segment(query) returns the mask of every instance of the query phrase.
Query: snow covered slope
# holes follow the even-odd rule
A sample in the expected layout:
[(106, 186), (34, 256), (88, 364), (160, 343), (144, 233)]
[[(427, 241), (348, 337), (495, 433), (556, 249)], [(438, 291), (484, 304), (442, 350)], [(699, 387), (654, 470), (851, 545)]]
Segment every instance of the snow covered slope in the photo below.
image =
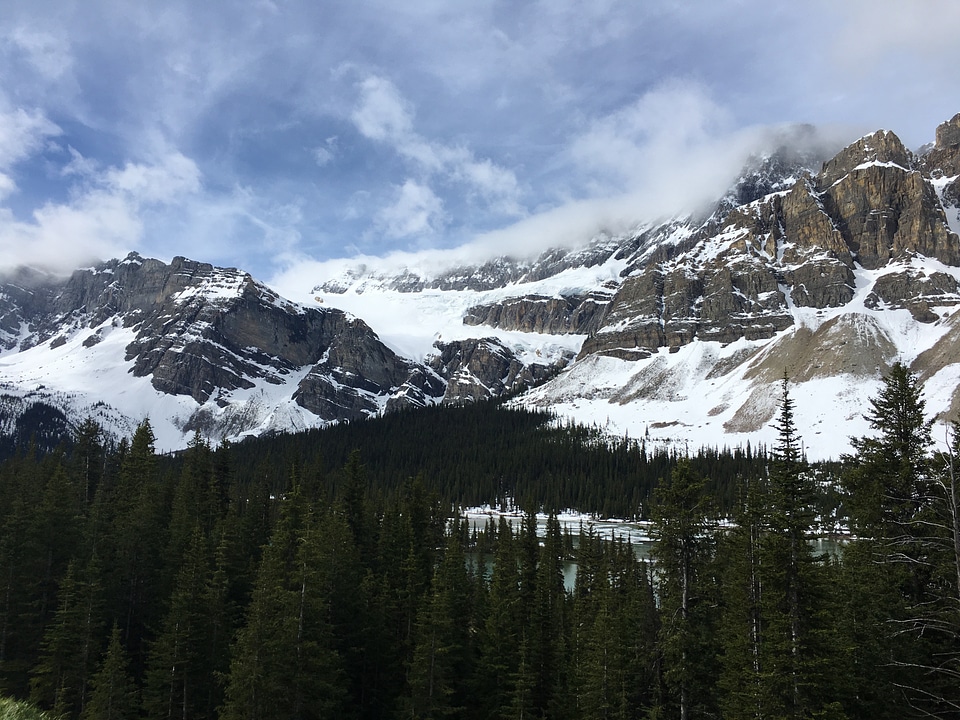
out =
[(163, 450), (183, 447), (196, 429), (215, 440), (372, 416), (395, 409), (507, 396), (517, 404), (546, 408), (609, 432), (679, 448), (772, 443), (781, 379), (789, 375), (799, 429), (809, 458), (835, 457), (848, 450), (848, 437), (868, 432), (863, 413), (892, 362), (906, 362), (924, 383), (928, 410), (941, 419), (957, 418), (960, 377), (960, 121), (960, 115), (937, 129), (937, 142), (924, 156), (913, 155), (891, 131), (873, 132), (820, 164), (788, 151), (760, 157), (714, 207), (698, 214), (657, 220), (641, 219), (631, 233), (586, 238), (581, 247), (557, 247), (532, 257), (500, 257), (451, 262), (449, 252), (318, 265), (308, 281), (292, 275), (268, 287), (240, 271), (177, 258), (169, 265), (134, 255), (75, 273), (67, 282), (25, 274), (0, 286), (0, 410), (17, 412), (34, 400), (49, 402), (77, 421), (91, 415), (118, 435), (127, 435), (142, 418), (151, 419)]
[[(688, 217), (641, 225), (632, 233), (615, 239), (602, 235), (577, 251), (557, 251), (523, 262), (502, 258), (474, 271), (484, 282), (451, 290), (449, 278), (470, 278), (470, 268), (427, 272), (415, 261), (393, 269), (341, 266), (318, 278), (315, 288), (283, 288), (364, 317), (389, 346), (408, 357), (426, 358), (438, 340), (493, 334), (519, 352), (549, 353), (558, 346), (577, 351), (577, 358), (558, 375), (514, 400), (518, 404), (552, 408), (563, 416), (599, 426), (610, 433), (683, 447), (771, 444), (782, 376), (789, 375), (807, 453), (812, 458), (836, 457), (849, 450), (848, 437), (869, 432), (863, 414), (893, 361), (910, 365), (924, 382), (928, 411), (940, 418), (956, 418), (960, 354), (955, 348), (960, 324), (960, 241), (957, 237), (957, 173), (945, 175), (959, 152), (952, 133), (940, 128), (936, 147), (926, 157), (914, 157), (891, 132), (881, 131), (861, 139), (812, 172), (773, 159), (739, 184), (768, 191), (758, 196), (731, 191), (707, 218)], [(602, 308), (578, 327), (586, 302)], [(500, 269), (501, 282), (491, 282), (491, 268)], [(943, 126), (960, 128), (960, 115)], [(571, 257), (590, 257), (589, 265)]]

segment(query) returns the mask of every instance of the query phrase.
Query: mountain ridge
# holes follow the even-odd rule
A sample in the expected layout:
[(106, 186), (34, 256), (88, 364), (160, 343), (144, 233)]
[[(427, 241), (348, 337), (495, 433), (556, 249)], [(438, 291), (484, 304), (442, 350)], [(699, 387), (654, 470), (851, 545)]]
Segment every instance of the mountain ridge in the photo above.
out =
[[(613, 434), (688, 446), (770, 442), (771, 388), (787, 372), (798, 391), (799, 429), (808, 423), (808, 450), (815, 458), (839, 455), (843, 438), (866, 430), (856, 410), (894, 360), (912, 364), (926, 384), (931, 412), (945, 418), (956, 412), (960, 354), (954, 350), (960, 289), (959, 193), (960, 119), (959, 115), (937, 128), (937, 142), (920, 154), (911, 153), (890, 130), (870, 133), (813, 167), (813, 157), (784, 150), (757, 159), (708, 212), (640, 223), (626, 235), (599, 234), (578, 248), (555, 248), (523, 261), (504, 257), (428, 273), (406, 266), (390, 272), (357, 266), (294, 291), (291, 301), (241, 271), (175, 257), (169, 265), (134, 255), (76, 272), (64, 282), (37, 277), (0, 284), (0, 392), (12, 396), (59, 396), (68, 417), (102, 404), (131, 424), (142, 415), (158, 415), (167, 426), (162, 439), (173, 448), (198, 429), (216, 440), (366, 417), (400, 408), (510, 396), (515, 403), (555, 409), (560, 415), (598, 425)], [(96, 399), (98, 382), (115, 386), (108, 399)]]

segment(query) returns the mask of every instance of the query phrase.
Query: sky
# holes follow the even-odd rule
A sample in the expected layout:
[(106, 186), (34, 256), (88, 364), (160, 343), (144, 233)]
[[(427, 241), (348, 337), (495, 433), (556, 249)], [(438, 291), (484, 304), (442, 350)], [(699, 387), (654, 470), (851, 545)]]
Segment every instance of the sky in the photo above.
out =
[(794, 123), (814, 124), (830, 137), (849, 141), (878, 128), (894, 130), (911, 149), (933, 140), (936, 126), (960, 111), (960, 4), (953, 0), (519, 0), (397, 1), (375, 0), (4, 0), (0, 16), (0, 272), (24, 264), (60, 273), (132, 251), (166, 260), (177, 255), (247, 270), (263, 280), (305, 276), (338, 258), (414, 257), (423, 251), (530, 254), (551, 245), (583, 242), (598, 232), (620, 232), (642, 221), (696, 207), (719, 196), (748, 156)]

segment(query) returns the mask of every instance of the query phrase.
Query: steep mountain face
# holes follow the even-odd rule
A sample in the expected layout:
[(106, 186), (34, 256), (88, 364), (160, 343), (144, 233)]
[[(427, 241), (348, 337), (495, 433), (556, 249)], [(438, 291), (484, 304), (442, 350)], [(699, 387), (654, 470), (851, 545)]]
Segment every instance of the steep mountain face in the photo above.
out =
[[(198, 429), (218, 439), (264, 429), (286, 429), (285, 421), (272, 422), (278, 406), (286, 406), (286, 421), (301, 426), (366, 417), (385, 410), (486, 397), (532, 383), (548, 369), (543, 364), (535, 371), (513, 359), (508, 348), (499, 348), (497, 356), (510, 370), (479, 361), (476, 347), (466, 357), (448, 356), (433, 367), (401, 357), (384, 345), (365, 322), (338, 309), (301, 306), (286, 300), (248, 274), (177, 257), (170, 265), (134, 254), (75, 273), (62, 283), (35, 276), (22, 276), (0, 286), (0, 338), (4, 352), (0, 375), (5, 379), (7, 422), (30, 409), (24, 397), (49, 400), (43, 388), (54, 385), (59, 403), (74, 414), (100, 404), (117, 406), (128, 427), (140, 419), (117, 395), (146, 393), (175, 398), (175, 430), (165, 434), (172, 443)], [(124, 370), (109, 377), (109, 387), (98, 387), (92, 376), (106, 355)], [(63, 388), (63, 377), (38, 381), (47, 367), (68, 365), (76, 389)], [(155, 393), (148, 393), (142, 384), (127, 391), (126, 386), (135, 378), (147, 380)], [(242, 399), (258, 395), (254, 404)]]
[(754, 162), (707, 216), (691, 216), (644, 224), (629, 236), (596, 238), (583, 249), (547, 253), (534, 260), (511, 264), (503, 259), (429, 278), (409, 269), (397, 274), (367, 272), (319, 283), (316, 289), (328, 303), (357, 308), (356, 293), (414, 294), (445, 290), (451, 277), (483, 277), (471, 286), (484, 300), (461, 309), (460, 318), (476, 334), (485, 328), (534, 336), (581, 338), (574, 362), (556, 377), (515, 401), (552, 408), (572, 417), (653, 441), (721, 444), (773, 440), (768, 425), (776, 408), (777, 384), (787, 372), (809, 428), (808, 451), (817, 456), (834, 456), (846, 450), (846, 437), (867, 431), (862, 417), (865, 401), (894, 360), (910, 362), (926, 382), (930, 408), (944, 417), (952, 417), (960, 371), (954, 315), (960, 296), (960, 250), (957, 188), (960, 175), (960, 115), (937, 128), (935, 144), (919, 156), (909, 151), (892, 131), (878, 131), (815, 163), (812, 156), (783, 150)]
[(626, 235), (601, 234), (576, 248), (555, 248), (529, 259), (500, 257), (429, 273), (415, 267), (355, 267), (318, 278), (315, 287), (287, 289), (291, 302), (244, 273), (177, 258), (170, 265), (132, 255), (57, 281), (23, 272), (0, 287), (0, 390), (26, 408), (30, 396), (54, 402), (69, 418), (88, 413), (120, 428), (145, 416), (169, 419), (168, 447), (180, 446), (196, 428), (216, 439), (364, 417), (407, 407), (505, 396), (652, 442), (715, 445), (770, 441), (779, 383), (785, 372), (791, 380), (808, 453), (817, 458), (845, 452), (847, 436), (865, 432), (864, 405), (893, 361), (909, 362), (925, 383), (929, 410), (943, 417), (956, 418), (960, 380), (960, 314), (960, 114), (936, 129), (936, 143), (915, 155), (891, 131), (877, 131), (828, 156), (786, 148), (752, 160), (730, 190), (705, 213), (643, 223)]
[[(636, 268), (623, 282), (609, 306), (603, 322), (582, 347), (579, 358), (592, 354), (623, 354), (624, 349), (639, 348), (650, 353), (661, 347), (678, 347), (696, 339), (729, 343), (739, 339), (768, 339), (796, 324), (792, 308), (826, 309), (846, 306), (856, 297), (856, 269), (877, 270), (921, 255), (952, 267), (960, 264), (960, 246), (933, 186), (916, 167), (916, 161), (893, 133), (881, 131), (856, 142), (823, 166), (819, 175), (798, 179), (789, 190), (775, 193), (730, 211), (716, 229), (706, 225), (691, 233), (689, 241), (665, 257), (658, 256), (667, 245), (659, 243), (632, 265)], [(923, 303), (956, 297), (956, 281), (942, 272), (929, 279), (904, 271), (878, 282), (872, 301), (913, 308), (918, 316), (932, 319)]]

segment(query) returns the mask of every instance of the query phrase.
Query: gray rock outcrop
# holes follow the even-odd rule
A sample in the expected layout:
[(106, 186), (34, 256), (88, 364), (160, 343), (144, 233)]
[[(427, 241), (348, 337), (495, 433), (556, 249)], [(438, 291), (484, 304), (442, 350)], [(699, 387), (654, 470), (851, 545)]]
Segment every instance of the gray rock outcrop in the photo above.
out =
[[(925, 256), (950, 266), (960, 266), (960, 240), (951, 230), (928, 170), (932, 162), (952, 170), (954, 158), (960, 156), (960, 120), (958, 116), (938, 129), (936, 146), (920, 163), (893, 132), (878, 131), (844, 148), (814, 176), (801, 176), (788, 188), (731, 209), (690, 231), (681, 242), (669, 243), (663, 238), (681, 236), (674, 222), (662, 230), (650, 229), (646, 236), (661, 238), (653, 250), (645, 250), (645, 237), (640, 238), (622, 284), (608, 306), (600, 326), (586, 339), (578, 358), (594, 353), (624, 357), (642, 357), (661, 347), (678, 347), (696, 338), (727, 343), (739, 338), (766, 339), (794, 324), (790, 307), (839, 308), (850, 302), (856, 293), (854, 270), (857, 264), (872, 271), (915, 256)], [(879, 283), (870, 302), (908, 308), (922, 322), (934, 321), (925, 292), (939, 301), (953, 302), (955, 290), (947, 279), (930, 277), (920, 283), (890, 280)]]
[(429, 367), (446, 380), (447, 386), (442, 402), (451, 403), (470, 402), (499, 397), (528, 388), (558, 373), (559, 367), (536, 363), (524, 364), (509, 348), (496, 338), (481, 338), (435, 344), (439, 353), (428, 359)]

